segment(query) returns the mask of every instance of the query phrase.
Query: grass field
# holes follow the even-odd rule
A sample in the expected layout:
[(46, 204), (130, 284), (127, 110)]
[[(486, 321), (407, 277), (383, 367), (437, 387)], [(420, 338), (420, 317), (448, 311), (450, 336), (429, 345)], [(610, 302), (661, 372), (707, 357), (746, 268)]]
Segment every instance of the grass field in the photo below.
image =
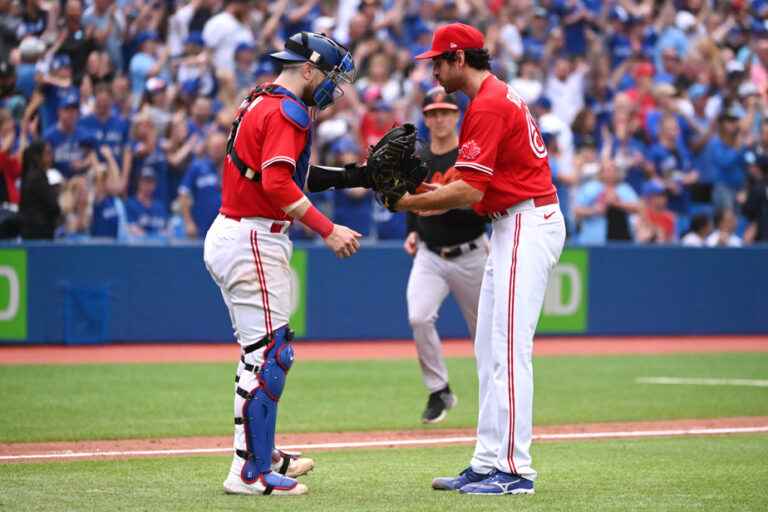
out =
[[(735, 510), (768, 510), (768, 435), (749, 435), (536, 443), (532, 452), (540, 476), (535, 497), (475, 497), (431, 491), (429, 484), (433, 476), (454, 474), (465, 466), (471, 454), (471, 446), (320, 452), (312, 454), (319, 467), (304, 479), (311, 496), (269, 500), (269, 510), (344, 511), (601, 510)], [(0, 366), (0, 443), (42, 441), (197, 436), (225, 436), (231, 433), (233, 364), (112, 364), (108, 365)], [(694, 377), (751, 379), (768, 379), (768, 353), (715, 354), (539, 357), (535, 360), (536, 384), (535, 425), (550, 425), (608, 421), (638, 421), (739, 416), (768, 416), (768, 387), (655, 385), (636, 383), (640, 377)], [(229, 455), (119, 460), (0, 464), (0, 510), (74, 511), (167, 510), (201, 511), (240, 510), (264, 506), (260, 497), (225, 496), (220, 488), (230, 460)], [(471, 359), (448, 359), (452, 385), (462, 400), (441, 425), (425, 427), (417, 422), (426, 397), (415, 360), (327, 362), (296, 362), (280, 407), (280, 432), (305, 432), (474, 427), (477, 403), (474, 363)]]
[[(231, 434), (233, 364), (118, 364), (112, 365), (40, 366), (7, 366), (0, 368), (0, 402), (4, 411), (0, 418), (0, 442), (224, 435)], [(589, 357), (542, 357), (535, 360), (535, 425), (589, 422), (721, 417), (728, 416), (768, 416), (768, 388), (728, 386), (666, 386), (635, 383), (635, 378), (652, 376), (741, 378), (751, 379), (768, 378), (768, 353)], [(298, 362), (291, 371), (280, 412), (279, 427), (280, 432), (387, 430), (422, 428), (418, 420), (426, 398), (415, 360), (338, 362)], [(439, 427), (472, 427), (475, 423), (477, 406), (475, 365), (471, 359), (448, 359), (451, 384), (460, 397), (460, 404)]]
[(541, 476), (533, 496), (477, 497), (430, 490), (430, 480), (435, 475), (453, 474), (467, 462), (472, 450), (467, 447), (317, 453), (318, 468), (302, 480), (311, 488), (308, 496), (275, 499), (246, 496), (226, 496), (220, 488), (230, 459), (226, 457), (209, 457), (12, 465), (0, 465), (0, 510), (73, 511), (226, 511), (260, 509), (274, 511), (495, 511), (499, 510), (542, 511), (602, 511), (621, 510), (644, 511), (761, 511), (768, 505), (768, 436), (721, 437), (568, 443), (544, 443), (536, 445), (533, 452)]

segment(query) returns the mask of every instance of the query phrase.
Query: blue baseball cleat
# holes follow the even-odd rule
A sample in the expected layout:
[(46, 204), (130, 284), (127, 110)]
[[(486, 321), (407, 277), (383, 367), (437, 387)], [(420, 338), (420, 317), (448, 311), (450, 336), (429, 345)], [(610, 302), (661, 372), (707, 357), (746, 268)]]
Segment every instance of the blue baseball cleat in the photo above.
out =
[(497, 470), (485, 479), (481, 481), (469, 483), (460, 488), (460, 493), (464, 494), (479, 495), (495, 495), (518, 494), (534, 494), (534, 482), (518, 475)]
[(465, 486), (474, 482), (480, 482), (489, 477), (489, 474), (482, 474), (473, 471), (471, 467), (467, 467), (456, 477), (439, 477), (432, 480), (432, 488), (435, 490), (458, 490)]

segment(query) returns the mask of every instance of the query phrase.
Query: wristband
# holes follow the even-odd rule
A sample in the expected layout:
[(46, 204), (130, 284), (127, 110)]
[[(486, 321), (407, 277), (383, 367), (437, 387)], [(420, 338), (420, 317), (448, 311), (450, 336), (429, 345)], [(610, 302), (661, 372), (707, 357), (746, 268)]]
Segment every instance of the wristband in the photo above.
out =
[(318, 234), (324, 239), (328, 237), (333, 230), (334, 225), (328, 218), (313, 205), (310, 205), (302, 217), (298, 219), (298, 220)]

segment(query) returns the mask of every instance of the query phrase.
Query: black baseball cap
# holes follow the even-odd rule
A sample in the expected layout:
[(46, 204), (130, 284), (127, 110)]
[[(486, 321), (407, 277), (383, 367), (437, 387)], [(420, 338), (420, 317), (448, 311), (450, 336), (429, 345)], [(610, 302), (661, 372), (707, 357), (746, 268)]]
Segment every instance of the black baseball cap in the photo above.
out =
[(423, 112), (425, 113), (429, 111), (441, 109), (459, 111), (459, 107), (454, 95), (446, 93), (442, 87), (435, 87), (426, 93), (423, 103)]

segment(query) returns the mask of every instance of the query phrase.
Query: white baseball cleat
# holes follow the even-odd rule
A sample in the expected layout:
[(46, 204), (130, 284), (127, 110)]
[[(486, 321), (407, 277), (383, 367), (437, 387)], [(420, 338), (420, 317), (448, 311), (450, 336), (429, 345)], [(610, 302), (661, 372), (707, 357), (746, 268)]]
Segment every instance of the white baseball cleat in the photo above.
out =
[(245, 482), (237, 475), (229, 474), (223, 485), (226, 494), (288, 496), (303, 495), (308, 493), (308, 489), (306, 485), (300, 483), (294, 479), (274, 472), (261, 474), (255, 482), (249, 484)]

